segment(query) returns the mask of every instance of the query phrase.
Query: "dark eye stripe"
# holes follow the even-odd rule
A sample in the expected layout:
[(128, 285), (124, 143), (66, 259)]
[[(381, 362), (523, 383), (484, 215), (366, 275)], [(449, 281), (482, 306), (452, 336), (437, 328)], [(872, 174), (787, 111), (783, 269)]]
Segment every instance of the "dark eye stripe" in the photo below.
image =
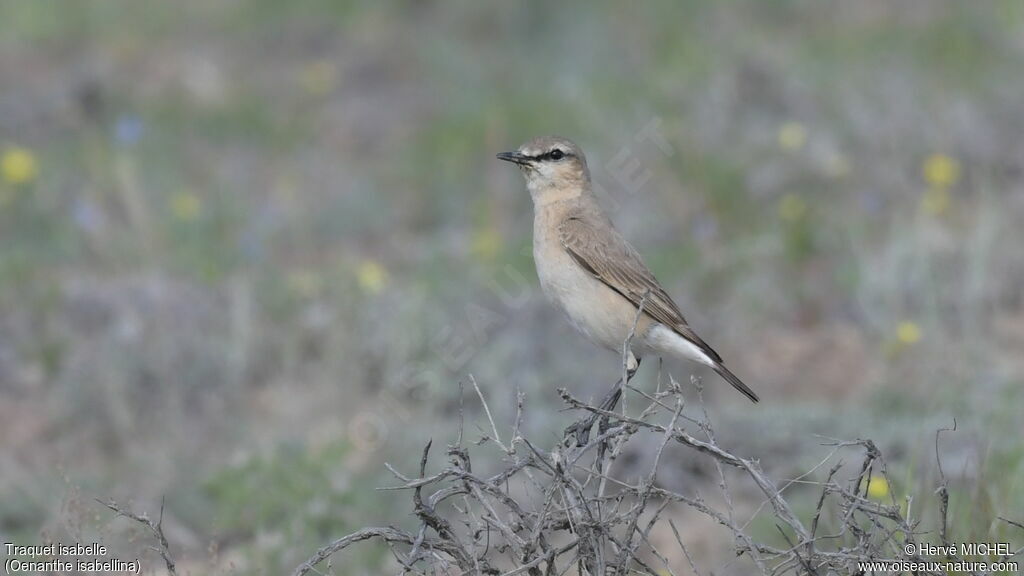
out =
[[(531, 157), (535, 160), (541, 161), (552, 160), (560, 160), (571, 155), (571, 153), (560, 149), (555, 149), (548, 152), (538, 155)], [(556, 152), (558, 153), (556, 158)]]

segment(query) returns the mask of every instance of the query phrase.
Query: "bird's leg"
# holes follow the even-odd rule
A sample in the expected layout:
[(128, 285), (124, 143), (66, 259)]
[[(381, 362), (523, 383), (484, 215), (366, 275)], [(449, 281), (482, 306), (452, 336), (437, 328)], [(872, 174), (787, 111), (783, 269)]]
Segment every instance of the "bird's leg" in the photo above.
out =
[[(601, 417), (601, 424), (600, 431), (607, 430), (608, 416), (597, 413), (591, 413), (590, 415), (579, 420), (567, 428), (564, 433), (564, 439), (575, 435), (577, 446), (585, 446), (589, 440), (590, 431), (596, 421)], [(599, 406), (600, 410), (607, 412), (614, 410), (621, 398), (624, 385), (621, 377), (604, 398)], [(626, 383), (632, 378), (638, 369), (641, 360), (637, 359), (635, 365), (626, 370)]]

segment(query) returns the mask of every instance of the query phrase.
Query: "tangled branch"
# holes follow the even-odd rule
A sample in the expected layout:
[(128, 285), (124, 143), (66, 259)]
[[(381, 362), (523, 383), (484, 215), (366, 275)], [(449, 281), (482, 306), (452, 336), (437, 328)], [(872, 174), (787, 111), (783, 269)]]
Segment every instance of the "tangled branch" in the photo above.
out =
[[(461, 408), (458, 440), (446, 449), (447, 464), (438, 472), (427, 474), (432, 443), (425, 444), (416, 476), (407, 476), (388, 465), (399, 483), (381, 490), (409, 492), (419, 524), (412, 532), (393, 527), (364, 529), (326, 545), (293, 571), (293, 576), (304, 576), (323, 560), (355, 543), (370, 539), (383, 540), (406, 575), (458, 574), (550, 576), (568, 573), (599, 575), (678, 574), (683, 570), (649, 536), (658, 525), (670, 528), (690, 572), (701, 574), (672, 519), (664, 512), (678, 504), (714, 520), (731, 534), (737, 556), (745, 557), (757, 574), (856, 574), (859, 562), (927, 559), (905, 554), (905, 548), (927, 534), (910, 515), (910, 501), (903, 508), (892, 495), (885, 504), (869, 497), (871, 482), (890, 482), (884, 458), (872, 441), (828, 442), (832, 452), (814, 469), (780, 487), (765, 474), (757, 460), (740, 457), (719, 445), (701, 399), (701, 415), (688, 414), (682, 387), (670, 377), (668, 388), (649, 394), (626, 385), (628, 390), (642, 397), (646, 405), (636, 416), (607, 410), (578, 399), (562, 389), (559, 393), (568, 407), (600, 419), (599, 434), (581, 447), (567, 441), (545, 450), (520, 435), (524, 411), (521, 392), (510, 439), (503, 443), (480, 386), (470, 378), (490, 425), (490, 434), (479, 441), (496, 447), (501, 457), (502, 469), (489, 475), (475, 471), (463, 439)], [(666, 445), (676, 443), (715, 463), (725, 508), (714, 507), (700, 496), (671, 491), (658, 483), (658, 475)], [(737, 519), (726, 470), (737, 470), (764, 498), (754, 517), (767, 509), (786, 545), (759, 543), (748, 531), (749, 522)], [(611, 473), (611, 464), (628, 443), (646, 443), (645, 436), (654, 436), (657, 446), (651, 469), (632, 483)], [(814, 515), (803, 521), (783, 494), (794, 483), (818, 489)], [(864, 455), (852, 475), (842, 480), (843, 463), (835, 462), (821, 482), (807, 479), (835, 457), (840, 449), (859, 449)], [(940, 488), (941, 540), (947, 542), (946, 517), (948, 505), (944, 475)], [(700, 392), (700, 380), (690, 382)]]

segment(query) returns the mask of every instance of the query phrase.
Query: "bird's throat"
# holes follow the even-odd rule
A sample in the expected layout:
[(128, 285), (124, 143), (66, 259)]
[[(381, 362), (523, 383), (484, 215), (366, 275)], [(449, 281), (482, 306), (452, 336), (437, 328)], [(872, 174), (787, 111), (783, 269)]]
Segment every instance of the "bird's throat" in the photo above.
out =
[(554, 184), (548, 183), (528, 182), (527, 186), (535, 207), (542, 207), (557, 203), (569, 201), (580, 198), (586, 191), (585, 187), (576, 182), (570, 183), (562, 183)]

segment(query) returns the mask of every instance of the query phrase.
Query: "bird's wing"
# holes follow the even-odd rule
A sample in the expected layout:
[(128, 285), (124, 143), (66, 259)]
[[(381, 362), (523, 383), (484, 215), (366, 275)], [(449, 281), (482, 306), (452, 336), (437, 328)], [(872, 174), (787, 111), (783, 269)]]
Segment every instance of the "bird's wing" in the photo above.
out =
[(559, 227), (560, 242), (575, 261), (605, 284), (639, 307), (646, 294), (647, 298), (644, 304), (644, 312), (660, 323), (672, 329), (697, 346), (716, 362), (721, 364), (722, 358), (690, 328), (679, 309), (642, 261), (639, 254), (614, 228), (601, 226), (600, 234), (586, 216), (569, 216)]

